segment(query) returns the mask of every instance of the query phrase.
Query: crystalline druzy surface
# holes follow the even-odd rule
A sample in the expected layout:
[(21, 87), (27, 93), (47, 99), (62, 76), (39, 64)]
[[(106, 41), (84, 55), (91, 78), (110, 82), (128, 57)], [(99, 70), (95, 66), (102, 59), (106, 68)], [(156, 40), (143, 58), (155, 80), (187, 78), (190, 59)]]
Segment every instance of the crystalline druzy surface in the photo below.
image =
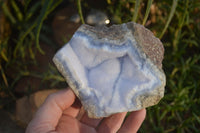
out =
[(62, 48), (57, 52), (53, 59), (58, 69), (66, 79), (69, 85), (81, 101), (89, 116), (93, 118), (105, 117), (115, 113), (138, 110), (150, 106), (157, 104), (164, 94), (165, 80), (165, 75), (162, 69), (162, 64), (164, 49), (162, 44), (159, 39), (155, 38), (151, 32), (142, 26), (135, 23), (131, 22), (120, 25), (114, 25), (110, 27), (93, 27), (86, 25), (82, 25), (75, 33), (70, 41)]

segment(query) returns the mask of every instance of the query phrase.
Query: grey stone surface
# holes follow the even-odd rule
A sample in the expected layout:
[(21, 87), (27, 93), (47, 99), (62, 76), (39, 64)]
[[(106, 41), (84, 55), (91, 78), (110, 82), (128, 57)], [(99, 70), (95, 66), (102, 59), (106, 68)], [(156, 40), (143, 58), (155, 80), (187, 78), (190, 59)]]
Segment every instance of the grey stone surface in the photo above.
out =
[(70, 41), (61, 49), (57, 52), (53, 59), (58, 69), (63, 75), (70, 86), (82, 103), (90, 118), (106, 117), (112, 114), (121, 112), (138, 110), (144, 108), (157, 104), (164, 95), (165, 79), (165, 75), (162, 69), (162, 62), (164, 53), (164, 49), (162, 44), (149, 30), (138, 24), (131, 22), (120, 25), (114, 25), (110, 27), (94, 27), (87, 25), (82, 25), (75, 33)]

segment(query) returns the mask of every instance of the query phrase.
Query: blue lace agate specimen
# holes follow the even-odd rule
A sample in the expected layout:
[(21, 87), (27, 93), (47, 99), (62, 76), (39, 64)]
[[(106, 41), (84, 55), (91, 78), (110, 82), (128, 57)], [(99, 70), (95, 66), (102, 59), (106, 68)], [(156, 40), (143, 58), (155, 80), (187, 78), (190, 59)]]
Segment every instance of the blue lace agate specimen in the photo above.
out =
[(80, 100), (89, 117), (94, 118), (106, 117), (112, 114), (122, 112), (139, 110), (140, 109), (157, 104), (164, 95), (164, 89), (166, 82), (165, 75), (162, 69), (162, 63), (164, 52), (163, 44), (148, 30), (142, 26), (132, 22), (121, 24), (122, 25), (114, 25), (110, 27), (102, 26), (104, 27), (94, 27), (83, 24), (75, 33), (70, 41), (62, 48), (57, 52), (53, 59), (58, 69), (65, 78), (67, 82), (77, 96)]

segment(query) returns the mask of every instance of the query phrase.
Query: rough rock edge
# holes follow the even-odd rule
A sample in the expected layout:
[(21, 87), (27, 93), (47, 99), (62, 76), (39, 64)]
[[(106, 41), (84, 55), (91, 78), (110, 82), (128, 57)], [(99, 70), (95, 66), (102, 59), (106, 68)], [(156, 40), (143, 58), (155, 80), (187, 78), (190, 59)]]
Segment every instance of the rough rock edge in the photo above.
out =
[(162, 43), (159, 39), (155, 37), (151, 31), (147, 29), (143, 26), (139, 24), (134, 23), (134, 31), (135, 29), (134, 33), (133, 33), (136, 40), (141, 47), (142, 51), (146, 54), (148, 58), (150, 58), (153, 63), (161, 70), (162, 70), (162, 63), (164, 56), (164, 48)]

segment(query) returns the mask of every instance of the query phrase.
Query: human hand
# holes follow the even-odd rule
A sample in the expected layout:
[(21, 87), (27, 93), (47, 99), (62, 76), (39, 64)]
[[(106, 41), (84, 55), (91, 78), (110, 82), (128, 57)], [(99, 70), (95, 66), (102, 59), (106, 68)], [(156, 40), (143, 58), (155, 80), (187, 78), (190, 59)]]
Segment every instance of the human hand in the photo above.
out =
[(33, 119), (29, 124), (26, 130), (26, 133), (117, 133), (115, 132), (122, 133), (134, 133), (138, 130), (145, 118), (146, 114), (146, 110), (144, 109), (130, 113), (130, 114), (125, 121), (124, 121), (126, 114), (126, 112), (115, 114), (109, 117), (101, 119), (92, 119), (88, 117), (86, 113), (84, 113), (80, 119), (77, 119), (77, 117), (81, 108), (81, 105), (74, 94), (71, 89), (66, 89), (53, 94), (49, 95), (43, 104), (38, 110), (35, 115)]

